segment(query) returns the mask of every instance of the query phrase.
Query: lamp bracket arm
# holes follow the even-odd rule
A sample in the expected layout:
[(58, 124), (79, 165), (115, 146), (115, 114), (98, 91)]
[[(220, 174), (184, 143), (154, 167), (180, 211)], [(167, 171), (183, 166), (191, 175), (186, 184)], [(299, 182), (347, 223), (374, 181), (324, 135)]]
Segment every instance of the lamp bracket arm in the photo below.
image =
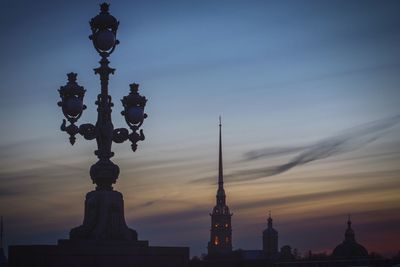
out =
[(96, 138), (96, 128), (93, 124), (87, 123), (88, 124), (83, 124), (79, 126), (79, 134), (83, 136), (86, 140), (92, 140)]
[(79, 128), (73, 123), (72, 123), (67, 126), (66, 125), (66, 121), (64, 118), (60, 128), (61, 130), (67, 132), (70, 136), (69, 138), (71, 145), (74, 145), (76, 139), (75, 136), (78, 132), (79, 134)]
[(132, 144), (131, 145), (132, 151), (135, 152), (137, 148), (137, 142), (145, 140), (145, 135), (144, 137), (143, 131), (141, 128), (138, 134), (136, 131), (134, 131), (130, 134), (129, 135), (129, 140), (130, 140)]
[(113, 134), (112, 139), (115, 143), (122, 143), (126, 141), (128, 139), (129, 135), (129, 131), (125, 128), (117, 128), (113, 130)]

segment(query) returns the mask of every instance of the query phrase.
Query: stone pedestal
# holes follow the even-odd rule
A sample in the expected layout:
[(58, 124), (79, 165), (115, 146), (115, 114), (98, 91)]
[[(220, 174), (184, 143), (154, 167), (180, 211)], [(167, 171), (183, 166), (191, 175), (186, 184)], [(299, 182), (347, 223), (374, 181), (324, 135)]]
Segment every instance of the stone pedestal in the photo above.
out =
[(134, 230), (129, 228), (125, 222), (124, 211), (123, 197), (121, 193), (113, 190), (96, 190), (86, 194), (84, 217), (82, 225), (72, 229), (70, 232), (70, 238), (73, 240), (108, 240), (131, 241), (138, 241), (137, 232)]
[(123, 197), (120, 192), (109, 190), (97, 190), (89, 192), (86, 196), (84, 218), (82, 225), (72, 229), (70, 232), (70, 239), (60, 240), (57, 245), (33, 245), (9, 246), (9, 267), (16, 267), (136, 267), (183, 267), (188, 265), (189, 259), (189, 247), (153, 247), (149, 246), (148, 241), (139, 241), (136, 232), (128, 227), (125, 222), (124, 213)]

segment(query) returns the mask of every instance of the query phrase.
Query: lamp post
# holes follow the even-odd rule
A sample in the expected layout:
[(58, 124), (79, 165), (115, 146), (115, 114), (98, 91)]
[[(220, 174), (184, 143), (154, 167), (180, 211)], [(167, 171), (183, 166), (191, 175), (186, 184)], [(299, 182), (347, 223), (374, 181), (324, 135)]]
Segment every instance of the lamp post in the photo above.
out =
[(89, 123), (78, 126), (75, 124), (86, 108), (82, 101), (86, 90), (76, 82), (77, 73), (68, 73), (68, 83), (59, 89), (61, 100), (58, 104), (61, 108), (65, 117), (60, 129), (68, 133), (71, 146), (75, 143), (77, 134), (81, 135), (88, 140), (96, 139), (97, 145), (96, 155), (99, 159), (90, 169), (91, 180), (96, 184), (96, 190), (90, 192), (86, 195), (84, 220), (82, 225), (71, 230), (70, 239), (121, 240), (137, 240), (136, 231), (128, 228), (124, 218), (122, 194), (113, 190), (112, 185), (117, 180), (120, 168), (109, 159), (115, 154), (111, 150), (112, 142), (121, 143), (129, 139), (133, 151), (137, 150), (137, 142), (145, 139), (143, 131), (139, 129), (147, 116), (144, 112), (147, 99), (138, 93), (139, 85), (134, 83), (130, 85), (131, 92), (121, 100), (124, 109), (121, 113), (124, 117), (131, 131), (125, 128), (114, 128), (111, 117), (113, 104), (111, 97), (108, 93), (108, 82), (110, 74), (114, 74), (115, 69), (109, 67), (108, 57), (112, 54), (119, 42), (116, 38), (119, 22), (109, 12), (109, 4), (103, 3), (99, 14), (90, 20), (90, 24), (92, 33), (89, 37), (101, 58), (99, 67), (94, 69), (95, 74), (100, 75), (101, 91), (96, 100), (98, 116), (95, 125)]

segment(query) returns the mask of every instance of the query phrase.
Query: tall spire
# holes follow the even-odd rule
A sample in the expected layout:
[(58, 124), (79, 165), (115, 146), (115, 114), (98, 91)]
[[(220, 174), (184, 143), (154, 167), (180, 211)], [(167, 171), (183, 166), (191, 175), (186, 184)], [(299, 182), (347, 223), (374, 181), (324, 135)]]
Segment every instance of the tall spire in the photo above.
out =
[(226, 197), (223, 184), (223, 172), (222, 153), (222, 142), (221, 125), (222, 127), (221, 120), (221, 115), (219, 118), (219, 159), (218, 178), (218, 184), (217, 197), (216, 195), (217, 201), (217, 205), (221, 205), (222, 206), (226, 205)]
[(222, 130), (221, 115), (219, 118), (219, 151), (218, 174), (218, 187), (216, 197), (216, 204), (213, 209), (212, 213), (210, 213), (211, 219), (210, 240), (208, 244), (208, 256), (213, 257), (217, 257), (221, 256), (226, 255), (232, 252), (232, 229), (231, 222), (232, 212), (231, 214), (229, 208), (226, 204), (226, 196), (223, 183), (223, 173), (222, 150)]
[(219, 189), (223, 189), (223, 171), (222, 154), (222, 144), (221, 127), (222, 127), (221, 120), (221, 116), (219, 116), (219, 170), (218, 183)]

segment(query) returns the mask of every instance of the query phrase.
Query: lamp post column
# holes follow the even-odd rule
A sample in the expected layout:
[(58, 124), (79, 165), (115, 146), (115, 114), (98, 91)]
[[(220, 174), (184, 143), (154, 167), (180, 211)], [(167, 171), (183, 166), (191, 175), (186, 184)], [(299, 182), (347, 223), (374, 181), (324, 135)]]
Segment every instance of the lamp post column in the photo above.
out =
[(136, 151), (138, 141), (144, 140), (143, 130), (138, 130), (147, 116), (144, 112), (147, 99), (138, 93), (138, 84), (130, 84), (131, 92), (121, 100), (124, 108), (121, 114), (125, 116), (125, 120), (132, 132), (125, 128), (114, 129), (111, 116), (113, 104), (111, 97), (108, 92), (108, 83), (110, 74), (114, 74), (115, 69), (109, 67), (109, 57), (119, 42), (116, 37), (119, 22), (109, 12), (109, 4), (102, 3), (100, 14), (91, 19), (90, 24), (92, 33), (89, 37), (92, 41), (94, 47), (101, 57), (100, 66), (94, 69), (95, 74), (100, 75), (101, 91), (96, 100), (98, 115), (95, 125), (88, 123), (79, 126), (75, 125), (86, 107), (83, 103), (85, 89), (76, 83), (77, 73), (68, 73), (68, 83), (59, 89), (61, 100), (58, 104), (62, 109), (64, 115), (70, 123), (67, 127), (65, 118), (61, 126), (61, 130), (67, 132), (70, 136), (70, 143), (74, 145), (78, 133), (88, 140), (96, 139), (97, 145), (96, 155), (99, 160), (89, 168), (92, 181), (96, 184), (96, 190), (87, 193), (85, 203), (85, 209), (83, 223), (70, 231), (70, 239), (78, 240), (135, 241), (137, 241), (137, 232), (129, 228), (125, 222), (123, 198), (121, 193), (113, 190), (112, 185), (117, 180), (120, 168), (109, 159), (115, 154), (111, 150), (112, 142), (121, 143), (129, 139), (133, 151)]
[(112, 123), (111, 116), (112, 109), (113, 104), (110, 95), (108, 95), (108, 85), (109, 75), (114, 73), (115, 69), (110, 68), (108, 65), (109, 61), (104, 55), (100, 61), (101, 67), (94, 69), (95, 73), (100, 75), (101, 87), (101, 93), (99, 94), (96, 102), (98, 114), (97, 122), (95, 127), (96, 131), (96, 140), (98, 149), (95, 151), (95, 155), (98, 157), (99, 161), (91, 167), (90, 172), (91, 178), (96, 185), (97, 185), (96, 190), (112, 190), (112, 184), (116, 182), (119, 174), (119, 167), (113, 163), (110, 159), (114, 154), (111, 150), (114, 127)]

